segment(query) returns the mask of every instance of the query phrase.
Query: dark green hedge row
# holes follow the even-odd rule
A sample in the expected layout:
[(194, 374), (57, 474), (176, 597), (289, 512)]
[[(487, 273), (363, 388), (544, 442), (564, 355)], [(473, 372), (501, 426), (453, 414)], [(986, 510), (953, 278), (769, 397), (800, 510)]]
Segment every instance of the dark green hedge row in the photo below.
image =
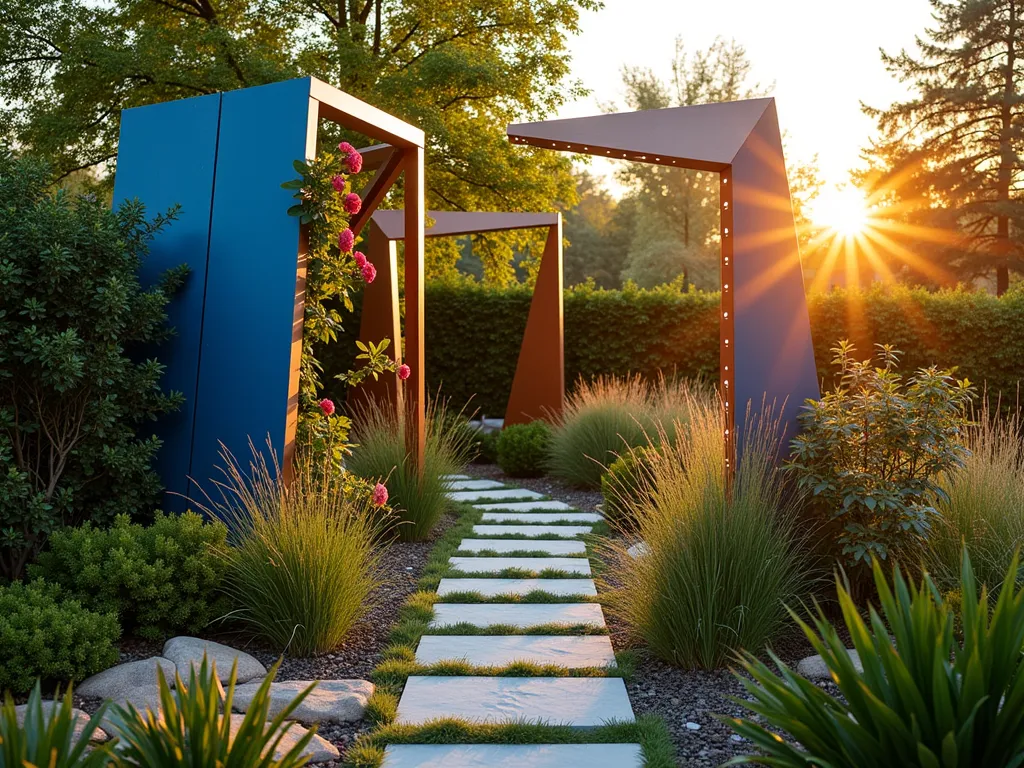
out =
[[(1015, 401), (1019, 382), (1024, 379), (1024, 291), (1016, 290), (999, 299), (988, 294), (958, 290), (935, 292), (898, 286), (860, 291), (839, 290), (807, 297), (819, 374), (829, 383), (832, 345), (848, 337), (862, 354), (869, 354), (875, 343), (893, 343), (904, 352), (904, 370), (930, 365), (959, 366), (959, 374)], [(649, 376), (675, 371), (678, 375), (717, 378), (718, 359), (717, 293), (684, 292), (670, 286), (653, 289), (603, 290), (584, 285), (565, 291), (565, 338), (567, 382), (582, 376), (636, 372)], [(490, 416), (503, 416), (532, 295), (528, 288), (493, 289), (471, 284), (428, 284), (426, 291), (426, 351), (428, 391), (445, 393), (458, 406), (472, 399), (472, 407)], [(330, 351), (324, 366), (331, 373), (343, 370), (351, 358), (351, 339), (345, 339)]]

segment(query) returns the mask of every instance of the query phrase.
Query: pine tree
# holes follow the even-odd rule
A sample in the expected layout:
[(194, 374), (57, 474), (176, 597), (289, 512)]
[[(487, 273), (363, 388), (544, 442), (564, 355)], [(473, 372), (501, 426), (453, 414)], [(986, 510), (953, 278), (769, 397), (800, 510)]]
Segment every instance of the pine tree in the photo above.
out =
[(864, 106), (865, 112), (876, 119), (881, 133), (865, 153), (873, 169), (866, 175), (878, 197), (886, 202), (894, 218), (912, 227), (893, 226), (892, 232), (912, 233), (920, 252), (907, 258), (913, 264), (916, 255), (929, 265), (924, 271), (943, 281), (973, 278), (995, 272), (998, 294), (1008, 290), (1010, 270), (1024, 269), (1024, 204), (1021, 151), (1024, 147), (1021, 83), (1024, 75), (1024, 0), (930, 0), (936, 25), (916, 40), (917, 56), (904, 51), (894, 57), (882, 51), (882, 58), (889, 72), (912, 87), (915, 97), (882, 110)]

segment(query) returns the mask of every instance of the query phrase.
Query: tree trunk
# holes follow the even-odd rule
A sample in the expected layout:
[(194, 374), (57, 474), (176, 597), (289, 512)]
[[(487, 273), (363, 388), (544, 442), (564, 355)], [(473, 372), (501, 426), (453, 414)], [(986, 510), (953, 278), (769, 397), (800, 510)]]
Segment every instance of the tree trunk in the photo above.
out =
[[(1015, 72), (1015, 49), (1017, 24), (1016, 0), (1010, 0), (1008, 5), (1009, 15), (1006, 40), (1007, 52), (1003, 97), (1000, 112), (1000, 162), (997, 185), (997, 203), (1008, 204), (1010, 199), (1012, 177), (1015, 160), (1015, 153), (1012, 144), (1012, 104), (1016, 97), (1014, 76)], [(996, 251), (998, 259), (996, 268), (997, 278), (997, 295), (1002, 296), (1009, 288), (1009, 256), (1012, 246), (1010, 242), (1009, 219), (1007, 215), (998, 215), (997, 220), (997, 230)]]

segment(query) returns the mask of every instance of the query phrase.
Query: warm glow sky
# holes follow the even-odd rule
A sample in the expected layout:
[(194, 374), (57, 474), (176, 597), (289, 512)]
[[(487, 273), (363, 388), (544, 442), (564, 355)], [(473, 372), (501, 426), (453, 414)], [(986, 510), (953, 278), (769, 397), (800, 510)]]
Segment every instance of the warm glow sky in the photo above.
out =
[[(717, 35), (738, 40), (746, 49), (753, 66), (753, 80), (766, 85), (774, 81), (781, 126), (789, 134), (788, 151), (796, 159), (806, 160), (817, 153), (826, 189), (847, 179), (847, 170), (858, 164), (859, 152), (873, 131), (873, 122), (860, 112), (860, 100), (881, 107), (907, 95), (903, 86), (886, 72), (877, 53), (880, 47), (891, 53), (914, 46), (914, 37), (932, 24), (928, 0), (723, 0), (604, 0), (604, 10), (583, 14), (581, 35), (570, 40), (573, 75), (592, 91), (590, 97), (565, 106), (557, 116), (572, 117), (598, 113), (598, 103), (622, 102), (621, 68), (625, 65), (650, 67), (667, 79), (676, 36), (681, 34), (688, 49), (706, 48)], [(592, 171), (608, 175), (611, 166), (595, 160)], [(605, 185), (615, 193), (615, 184)]]

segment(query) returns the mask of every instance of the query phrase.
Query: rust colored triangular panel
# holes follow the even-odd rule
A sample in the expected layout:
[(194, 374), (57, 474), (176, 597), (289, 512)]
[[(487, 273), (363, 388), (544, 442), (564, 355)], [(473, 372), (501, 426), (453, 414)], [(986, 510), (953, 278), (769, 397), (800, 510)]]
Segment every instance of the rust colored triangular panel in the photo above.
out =
[(550, 227), (540, 267), (505, 417), (505, 425), (526, 423), (540, 419), (557, 419), (561, 415), (565, 391), (562, 250), (561, 218)]

